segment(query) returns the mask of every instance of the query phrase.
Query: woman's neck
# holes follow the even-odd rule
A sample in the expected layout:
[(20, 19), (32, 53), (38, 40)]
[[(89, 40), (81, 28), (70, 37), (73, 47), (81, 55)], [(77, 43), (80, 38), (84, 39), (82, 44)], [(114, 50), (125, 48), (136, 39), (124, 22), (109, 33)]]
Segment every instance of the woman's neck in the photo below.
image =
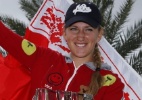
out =
[(85, 57), (82, 58), (77, 57), (73, 56), (71, 56), (72, 60), (73, 60), (76, 67), (77, 68), (83, 64), (88, 62), (92, 62), (92, 59), (90, 58), (86, 58), (88, 57), (84, 58)]

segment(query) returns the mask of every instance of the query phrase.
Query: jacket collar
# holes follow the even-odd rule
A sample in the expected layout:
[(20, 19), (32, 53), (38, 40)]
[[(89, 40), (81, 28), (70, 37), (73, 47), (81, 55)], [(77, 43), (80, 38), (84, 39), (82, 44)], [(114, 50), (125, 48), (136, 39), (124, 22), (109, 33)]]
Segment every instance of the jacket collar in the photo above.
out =
[[(92, 63), (94, 62), (88, 62), (84, 64), (89, 68), (94, 71), (96, 70), (96, 66)], [(111, 70), (111, 66), (110, 66), (106, 63), (102, 63), (101, 65), (101, 69), (107, 70)], [(66, 63), (72, 63), (73, 61), (70, 56), (65, 56)]]

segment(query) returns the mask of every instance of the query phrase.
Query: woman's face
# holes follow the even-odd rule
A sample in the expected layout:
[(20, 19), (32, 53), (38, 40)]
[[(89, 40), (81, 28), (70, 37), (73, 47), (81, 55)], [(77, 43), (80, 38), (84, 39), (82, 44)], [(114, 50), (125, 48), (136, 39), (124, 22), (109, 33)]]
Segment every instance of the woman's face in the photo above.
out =
[(64, 30), (65, 33), (64, 34), (65, 39), (71, 51), (71, 55), (72, 57), (85, 58), (90, 58), (92, 57), (95, 45), (101, 38), (102, 34), (101, 33), (98, 29), (97, 27), (96, 29), (87, 24), (83, 22), (77, 22), (73, 24), (69, 27)]

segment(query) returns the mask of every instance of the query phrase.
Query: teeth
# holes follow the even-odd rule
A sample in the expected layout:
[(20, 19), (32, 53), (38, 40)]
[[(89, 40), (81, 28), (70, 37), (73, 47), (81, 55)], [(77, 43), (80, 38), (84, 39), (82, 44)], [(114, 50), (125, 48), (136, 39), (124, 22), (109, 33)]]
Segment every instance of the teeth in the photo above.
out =
[(85, 44), (75, 44), (80, 47), (86, 46), (85, 45)]

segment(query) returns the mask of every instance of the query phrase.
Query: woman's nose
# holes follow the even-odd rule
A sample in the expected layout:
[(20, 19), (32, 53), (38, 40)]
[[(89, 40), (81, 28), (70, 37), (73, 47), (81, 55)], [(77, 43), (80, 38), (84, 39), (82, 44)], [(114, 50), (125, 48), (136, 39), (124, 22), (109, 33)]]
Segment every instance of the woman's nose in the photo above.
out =
[(85, 34), (83, 30), (80, 30), (77, 35), (77, 39), (80, 41), (84, 40), (85, 36)]

